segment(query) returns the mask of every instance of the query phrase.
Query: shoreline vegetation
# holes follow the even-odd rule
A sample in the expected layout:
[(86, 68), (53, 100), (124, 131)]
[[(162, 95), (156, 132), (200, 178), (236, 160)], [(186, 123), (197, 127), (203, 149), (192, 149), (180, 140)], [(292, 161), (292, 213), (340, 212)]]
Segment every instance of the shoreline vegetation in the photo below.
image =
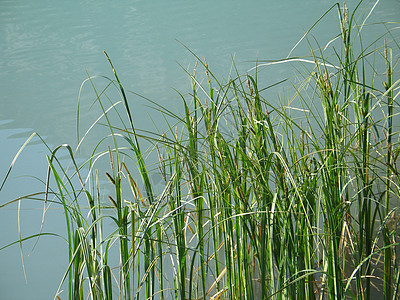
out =
[[(368, 44), (363, 43), (371, 25), (366, 24), (369, 13), (362, 19), (356, 17), (363, 4), (361, 0), (353, 11), (338, 3), (329, 9), (337, 11), (340, 31), (328, 44), (322, 46), (307, 32), (299, 42), (308, 44), (311, 53), (304, 57), (291, 57), (278, 61), (262, 61), (246, 74), (240, 74), (235, 67), (227, 80), (219, 81), (205, 60), (192, 53), (196, 62), (193, 72), (186, 72), (193, 88), (186, 94), (179, 94), (182, 102), (182, 116), (143, 97), (159, 114), (163, 130), (147, 131), (135, 127), (132, 98), (140, 96), (125, 90), (109, 57), (105, 54), (113, 72), (113, 78), (88, 76), (81, 88), (91, 87), (100, 115), (81, 137), (79, 105), (77, 129), (79, 143), (76, 149), (64, 144), (53, 149), (47, 157), (49, 166), (44, 191), (16, 199), (2, 205), (34, 199), (43, 201), (44, 211), (49, 204), (60, 206), (64, 210), (69, 262), (54, 299), (348, 299), (397, 299), (400, 293), (399, 226), (400, 183), (399, 172), (400, 139), (399, 130), (399, 55), (398, 24), (391, 30), (386, 23), (387, 33)], [(291, 85), (279, 98), (279, 104), (272, 104), (265, 95), (272, 84), (258, 81), (258, 74), (276, 63), (290, 64), (299, 74), (288, 81)], [(93, 148), (92, 155), (79, 164), (76, 155), (93, 128), (107, 128), (107, 133)], [(33, 236), (19, 238), (15, 243), (0, 247), (23, 246), (23, 241), (51, 233), (39, 232)], [(20, 149), (0, 187), (1, 191), (20, 153), (34, 136), (34, 133)], [(118, 101), (109, 95), (116, 92), (120, 95)]]

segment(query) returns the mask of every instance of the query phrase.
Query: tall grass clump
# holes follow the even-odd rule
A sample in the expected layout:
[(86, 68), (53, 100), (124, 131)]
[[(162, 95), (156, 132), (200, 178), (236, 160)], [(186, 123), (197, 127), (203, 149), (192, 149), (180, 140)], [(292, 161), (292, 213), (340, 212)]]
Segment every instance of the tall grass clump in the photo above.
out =
[[(330, 10), (338, 13), (340, 33), (323, 46), (307, 32), (300, 41), (309, 46), (310, 55), (260, 63), (245, 75), (241, 75), (234, 64), (229, 78), (222, 82), (215, 75), (205, 60), (192, 53), (197, 62), (194, 71), (187, 73), (191, 83), (190, 93), (178, 95), (183, 109), (181, 115), (145, 98), (164, 120), (161, 130), (148, 131), (135, 127), (134, 111), (128, 97), (139, 95), (125, 91), (107, 53), (114, 77), (88, 77), (81, 89), (91, 86), (94, 93), (94, 104), (100, 108), (100, 115), (79, 140), (76, 152), (66, 144), (56, 148), (48, 158), (49, 167), (44, 202), (52, 201), (61, 205), (65, 213), (69, 263), (55, 298), (82, 299), (334, 299), (398, 299), (400, 284), (398, 214), (400, 195), (399, 164), (399, 83), (398, 74), (399, 50), (396, 28), (388, 29), (386, 34), (366, 43), (369, 27), (366, 22), (374, 7), (360, 15), (362, 0), (352, 12), (336, 3)], [(263, 82), (260, 78), (270, 65), (290, 64), (297, 72), (277, 101), (272, 95), (269, 88), (283, 83)], [(91, 156), (79, 166), (75, 158), (90, 132), (97, 127), (107, 128), (109, 133), (94, 146)], [(58, 150), (66, 148), (72, 164), (68, 166), (58, 158)], [(162, 184), (152, 181), (152, 174), (160, 174)]]

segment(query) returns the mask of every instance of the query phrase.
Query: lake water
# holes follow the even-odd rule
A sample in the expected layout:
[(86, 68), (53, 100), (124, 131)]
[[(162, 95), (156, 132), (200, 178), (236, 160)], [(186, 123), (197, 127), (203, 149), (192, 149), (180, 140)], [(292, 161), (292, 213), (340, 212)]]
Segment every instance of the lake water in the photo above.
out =
[[(192, 71), (196, 59), (177, 40), (184, 44), (201, 57), (205, 57), (212, 70), (219, 76), (227, 76), (234, 56), (237, 67), (242, 73), (254, 66), (257, 59), (278, 59), (286, 57), (304, 33), (335, 1), (322, 0), (252, 1), (223, 0), (219, 1), (119, 1), (89, 0), (85, 1), (23, 0), (1, 0), (0, 8), (0, 181), (4, 177), (13, 157), (29, 135), (34, 131), (40, 134), (51, 148), (64, 142), (76, 146), (76, 115), (79, 87), (89, 74), (112, 76), (110, 67), (102, 51), (108, 52), (126, 89), (131, 90), (174, 110), (179, 110), (181, 103), (176, 91), (188, 92), (190, 81), (181, 67)], [(65, 242), (60, 238), (42, 237), (33, 251), (34, 240), (23, 245), (27, 279), (25, 283), (18, 244), (0, 252), (0, 299), (52, 299), (67, 265)], [(19, 159), (6, 186), (0, 193), (0, 205), (26, 193), (43, 190), (43, 184), (31, 177), (17, 177), (21, 175), (36, 176), (44, 180), (46, 169), (46, 148), (35, 138)], [(17, 205), (0, 208), (0, 248), (18, 239)], [(40, 205), (24, 202), (21, 209), (22, 236), (38, 233), (41, 222)], [(400, 2), (396, 0), (384, 0), (379, 3), (368, 22), (400, 21)], [(312, 32), (323, 45), (338, 32), (337, 13), (334, 9)], [(143, 100), (130, 94), (129, 99), (134, 107), (134, 116), (137, 128), (146, 128), (154, 115)], [(47, 215), (44, 231), (53, 232), (66, 236), (61, 211), (54, 210)], [(290, 69), (280, 67), (264, 74), (265, 86), (290, 76)], [(93, 121), (98, 113), (88, 109), (93, 99), (82, 104), (82, 119)], [(307, 55), (307, 44), (301, 44), (294, 54)], [(371, 39), (386, 30), (383, 25), (371, 31)], [(352, 9), (358, 1), (347, 1), (347, 6)], [(371, 8), (375, 1), (365, 1), (364, 7)]]

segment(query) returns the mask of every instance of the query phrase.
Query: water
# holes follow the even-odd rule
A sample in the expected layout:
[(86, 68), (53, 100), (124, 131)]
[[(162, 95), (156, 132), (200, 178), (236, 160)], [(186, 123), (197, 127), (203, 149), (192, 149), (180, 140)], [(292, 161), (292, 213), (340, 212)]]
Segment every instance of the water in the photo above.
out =
[[(303, 34), (335, 1), (321, 0), (291, 1), (201, 1), (201, 3), (185, 1), (94, 1), (52, 1), (48, 0), (26, 1), (11, 1), (1, 0), (0, 5), (0, 143), (1, 147), (0, 168), (0, 180), (5, 175), (12, 158), (29, 135), (34, 131), (40, 134), (51, 148), (64, 142), (76, 146), (76, 112), (80, 85), (87, 78), (87, 74), (112, 76), (109, 65), (102, 52), (106, 50), (110, 56), (126, 89), (134, 91), (176, 111), (180, 109), (181, 103), (175, 89), (186, 93), (190, 83), (187, 76), (180, 66), (191, 71), (196, 60), (177, 40), (181, 42), (201, 57), (206, 57), (211, 69), (220, 76), (227, 76), (233, 55), (240, 72), (244, 72), (254, 66), (255, 59), (277, 59), (285, 57)], [(1, 299), (52, 299), (66, 267), (66, 244), (61, 238), (43, 237), (31, 254), (35, 239), (24, 244), (27, 283), (25, 282), (18, 245), (0, 251), (0, 281)], [(31, 175), (44, 179), (46, 170), (45, 147), (35, 139), (21, 155), (12, 174), (12, 179), (0, 193), (2, 204), (21, 195), (43, 189), (43, 184), (32, 178), (16, 178), (20, 175)], [(18, 234), (16, 204), (0, 209), (1, 230), (0, 247), (17, 240)], [(21, 213), (23, 237), (37, 233), (41, 224), (41, 204), (23, 203)], [(370, 21), (399, 21), (400, 4), (399, 0), (387, 0), (380, 3)], [(323, 45), (338, 32), (337, 14), (334, 10), (312, 31)], [(145, 102), (130, 94), (129, 98), (134, 108), (134, 116), (137, 128), (146, 128), (155, 115), (144, 106)], [(44, 229), (65, 236), (61, 212), (54, 210), (48, 214)], [(92, 99), (89, 92), (84, 92), (81, 118), (92, 121), (96, 118), (97, 112), (89, 109)], [(268, 85), (287, 77), (290, 71), (281, 66), (264, 75)], [(295, 52), (300, 55), (306, 54), (307, 46), (302, 44)], [(347, 5), (352, 8), (358, 1), (348, 1)]]

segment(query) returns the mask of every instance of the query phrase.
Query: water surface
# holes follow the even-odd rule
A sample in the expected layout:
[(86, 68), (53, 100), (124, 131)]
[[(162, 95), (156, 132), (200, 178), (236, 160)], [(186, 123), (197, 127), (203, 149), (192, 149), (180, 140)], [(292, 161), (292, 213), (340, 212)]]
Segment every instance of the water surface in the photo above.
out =
[[(0, 166), (0, 175), (2, 179), (14, 155), (25, 140), (34, 131), (39, 133), (50, 147), (63, 143), (76, 144), (76, 115), (79, 87), (88, 75), (101, 75), (112, 76), (110, 67), (102, 51), (107, 51), (113, 62), (125, 87), (176, 111), (180, 109), (181, 103), (175, 89), (184, 92), (189, 91), (190, 81), (182, 68), (192, 71), (196, 60), (181, 44), (185, 45), (201, 57), (206, 57), (211, 68), (219, 76), (228, 76), (233, 56), (240, 72), (244, 72), (254, 66), (257, 59), (283, 59), (304, 33), (335, 1), (324, 0), (252, 1), (155, 1), (99, 1), (1, 0), (0, 5), (0, 143), (1, 147)], [(35, 240), (24, 245), (27, 280), (25, 284), (18, 245), (0, 252), (0, 290), (4, 299), (51, 299), (66, 268), (66, 243), (60, 238), (42, 238), (31, 254)], [(43, 189), (43, 184), (32, 178), (14, 178), (19, 175), (33, 175), (43, 179), (46, 171), (45, 147), (36, 140), (22, 154), (16, 165), (12, 179), (1, 193), (1, 204), (26, 193)], [(0, 210), (1, 230), (0, 247), (18, 239), (17, 212), (15, 205)], [(41, 221), (41, 203), (23, 203), (21, 216), (23, 221), (23, 236), (39, 232)], [(396, 0), (387, 0), (380, 2), (369, 22), (399, 21), (400, 3)], [(312, 32), (322, 44), (327, 42), (338, 32), (337, 11), (332, 11)], [(145, 128), (151, 124), (150, 116), (155, 114), (144, 105), (145, 101), (129, 93), (136, 125), (140, 128)], [(49, 213), (44, 229), (65, 236), (62, 214), (55, 210)], [(83, 93), (81, 118), (89, 123), (97, 117), (98, 111), (89, 109), (94, 97), (89, 89)], [(291, 70), (280, 67), (264, 73), (265, 86), (290, 76)], [(307, 44), (301, 44), (294, 54), (307, 55)], [(370, 33), (376, 35), (385, 30), (382, 25)], [(352, 8), (358, 1), (348, 1), (347, 5)], [(105, 134), (98, 132), (100, 138)]]

